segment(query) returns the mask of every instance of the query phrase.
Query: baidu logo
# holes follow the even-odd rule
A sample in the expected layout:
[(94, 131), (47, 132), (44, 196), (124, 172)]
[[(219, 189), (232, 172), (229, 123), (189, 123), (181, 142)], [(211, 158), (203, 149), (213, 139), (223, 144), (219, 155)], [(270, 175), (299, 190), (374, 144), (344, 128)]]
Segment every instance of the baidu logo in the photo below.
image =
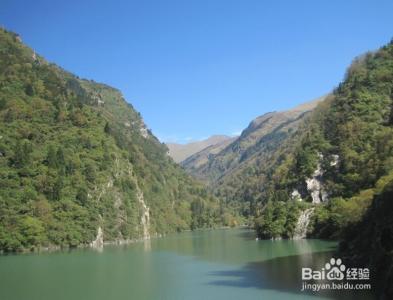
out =
[(326, 280), (324, 279), (331, 280), (343, 280), (345, 276), (345, 272), (346, 268), (345, 265), (342, 264), (342, 260), (340, 258), (336, 259), (335, 258), (331, 258), (329, 262), (325, 264), (325, 268), (323, 268), (320, 270), (313, 270), (310, 268), (302, 268), (302, 279), (305, 280)]
[(344, 274), (345, 274), (346, 267), (342, 263), (341, 259), (339, 258), (336, 260), (335, 258), (331, 258), (329, 263), (326, 263), (325, 268), (328, 272), (326, 276), (328, 280), (343, 280), (345, 276)]
[(347, 268), (342, 262), (340, 258), (334, 259), (336, 258), (331, 258), (329, 262), (325, 264), (324, 268), (320, 270), (314, 270), (311, 268), (302, 268), (302, 279), (305, 280), (345, 280), (343, 279), (350, 280), (369, 280), (369, 268)]
[(345, 266), (340, 258), (332, 258), (319, 270), (314, 270), (311, 268), (302, 268), (302, 281), (303, 279), (302, 291), (309, 290), (318, 291), (324, 289), (371, 289), (371, 284), (366, 281), (370, 279), (370, 273), (368, 268), (348, 268)]

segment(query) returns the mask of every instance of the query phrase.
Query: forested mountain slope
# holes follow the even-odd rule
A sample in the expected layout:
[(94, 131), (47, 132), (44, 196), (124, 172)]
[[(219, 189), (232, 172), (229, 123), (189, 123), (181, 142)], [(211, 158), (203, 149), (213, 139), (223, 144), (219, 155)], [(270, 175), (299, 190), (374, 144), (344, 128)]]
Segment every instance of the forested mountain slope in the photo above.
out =
[(140, 238), (147, 238), (151, 235), (192, 228), (210, 226), (220, 222), (220, 212), (216, 200), (207, 194), (206, 190), (187, 175), (167, 155), (168, 149), (156, 139), (146, 127), (140, 115), (123, 97), (119, 91), (106, 85), (81, 79), (46, 61), (22, 43), (19, 35), (0, 29), (0, 252), (55, 245), (72, 246), (91, 243), (102, 230), (104, 241), (121, 241)]
[(262, 170), (255, 181), (263, 183), (251, 185), (250, 189), (261, 190), (261, 196), (255, 205), (256, 226), (259, 236), (263, 238), (296, 237), (300, 220), (307, 220), (305, 236), (341, 239), (341, 254), (351, 264), (361, 263), (362, 267), (369, 267), (374, 277), (378, 276), (386, 294), (393, 296), (391, 291), (393, 262), (391, 241), (393, 212), (391, 202), (393, 178), (393, 41), (377, 51), (361, 56), (354, 61), (348, 70), (344, 80), (325, 101), (320, 104), (300, 125), (297, 133), (293, 136), (277, 151), (269, 168)]
[(391, 181), (383, 187), (385, 188), (374, 196), (371, 207), (366, 213), (362, 220), (354, 226), (349, 226), (343, 236), (340, 248), (339, 255), (354, 266), (366, 266), (373, 270), (373, 289), (377, 291), (379, 295), (384, 295), (386, 299), (393, 299), (393, 231), (393, 220), (392, 216), (393, 212), (393, 181)]
[[(264, 202), (274, 201), (302, 200), (316, 204), (321, 202), (327, 203), (326, 208), (345, 211), (345, 206), (351, 203), (357, 208), (369, 205), (373, 195), (382, 188), (393, 177), (393, 129), (392, 125), (393, 77), (393, 44), (391, 43), (374, 53), (369, 53), (355, 60), (347, 72), (345, 79), (332, 94), (322, 103), (313, 112), (303, 123), (294, 137), (288, 140), (287, 145), (277, 153), (277, 160), (266, 173), (265, 195)], [(328, 227), (314, 228), (322, 237), (337, 234), (337, 230)], [(350, 216), (332, 223), (350, 222), (359, 217), (353, 210)], [(318, 207), (315, 215), (319, 218), (318, 210), (326, 207), (323, 205)]]
[(298, 127), (306, 117), (326, 96), (324, 96), (286, 111), (272, 112), (263, 115), (253, 120), (240, 136), (218, 151), (209, 153), (210, 149), (207, 149), (208, 155), (203, 151), (192, 156), (182, 163), (187, 172), (207, 183), (212, 191), (220, 198), (223, 205), (240, 216), (247, 223), (256, 210), (256, 206), (264, 196), (263, 189), (265, 182), (265, 172), (273, 163), (277, 152), (284, 147), (287, 140), (296, 134)]
[(322, 98), (299, 106), (287, 111), (279, 112), (273, 112), (267, 113), (253, 120), (237, 139), (233, 141), (223, 149), (217, 153), (210, 155), (207, 160), (202, 164), (195, 164), (190, 160), (183, 163), (187, 171), (197, 177), (208, 181), (212, 185), (227, 175), (233, 173), (259, 152), (269, 152), (274, 150), (297, 126), (299, 120), (303, 118), (306, 113), (312, 110)]
[[(188, 157), (180, 163), (184, 169), (191, 174), (197, 176), (194, 171), (202, 167), (215, 155), (219, 153), (239, 137), (227, 137), (227, 139), (224, 139), (216, 143), (210, 145), (206, 147), (194, 154)], [(202, 176), (201, 180), (205, 179)]]

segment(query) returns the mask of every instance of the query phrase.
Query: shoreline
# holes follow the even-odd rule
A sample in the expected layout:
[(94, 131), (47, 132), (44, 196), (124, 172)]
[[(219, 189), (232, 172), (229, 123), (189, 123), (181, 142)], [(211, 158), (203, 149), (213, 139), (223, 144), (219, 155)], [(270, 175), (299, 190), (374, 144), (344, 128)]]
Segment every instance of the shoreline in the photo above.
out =
[(224, 226), (209, 228), (198, 228), (193, 230), (189, 229), (176, 232), (164, 233), (159, 234), (159, 233), (152, 234), (148, 239), (142, 237), (138, 238), (131, 239), (113, 240), (108, 240), (103, 242), (103, 247), (96, 247), (91, 245), (91, 242), (86, 244), (81, 244), (75, 247), (67, 246), (54, 245), (50, 245), (43, 247), (34, 247), (30, 249), (25, 248), (18, 251), (6, 251), (0, 250), (0, 256), (17, 255), (35, 254), (46, 253), (53, 253), (58, 252), (78, 250), (85, 249), (91, 249), (99, 251), (103, 249), (104, 246), (119, 246), (128, 245), (141, 242), (152, 241), (150, 240), (166, 237), (167, 235), (176, 234), (187, 232), (209, 231), (213, 230), (234, 229), (248, 229), (252, 230), (254, 229), (246, 225), (241, 225), (233, 227), (228, 226)]

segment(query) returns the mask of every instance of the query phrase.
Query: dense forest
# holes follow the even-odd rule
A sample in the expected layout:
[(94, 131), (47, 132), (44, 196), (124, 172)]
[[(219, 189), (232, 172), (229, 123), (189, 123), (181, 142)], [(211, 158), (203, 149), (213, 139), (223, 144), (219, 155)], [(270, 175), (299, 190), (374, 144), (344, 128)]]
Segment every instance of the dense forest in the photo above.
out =
[(22, 43), (21, 38), (16, 34), (0, 29), (0, 251), (14, 251), (56, 246), (74, 247), (89, 243), (95, 239), (99, 227), (103, 230), (104, 241), (127, 241), (180, 230), (214, 226), (230, 219), (218, 201), (206, 191), (205, 187), (188, 176), (167, 154), (168, 148), (159, 142), (146, 127), (139, 113), (124, 99), (119, 91), (106, 85), (79, 78), (55, 65), (48, 62)]
[[(264, 202), (268, 208), (257, 212), (257, 227), (260, 235), (269, 236), (281, 235), (292, 227), (292, 223), (279, 219), (283, 214), (275, 212), (288, 205), (294, 205), (292, 200), (300, 200), (315, 206), (310, 232), (311, 236), (326, 238), (339, 238), (346, 227), (353, 225), (360, 221), (370, 205), (374, 196), (382, 192), (387, 184), (393, 180), (393, 124), (392, 120), (393, 84), (393, 42), (374, 53), (369, 53), (356, 59), (348, 70), (344, 80), (327, 99), (318, 106), (288, 141), (286, 146), (276, 153), (275, 163), (266, 173)], [(270, 211), (274, 212), (271, 222), (266, 226), (260, 223)]]
[(379, 277), (378, 285), (392, 296), (391, 284), (393, 277), (392, 268), (393, 264), (392, 247), (393, 230), (392, 225), (393, 146), (393, 41), (377, 51), (363, 55), (356, 59), (348, 69), (344, 79), (333, 92), (308, 115), (297, 129), (270, 158), (270, 163), (264, 163), (264, 169), (245, 170), (240, 178), (248, 183), (248, 190), (254, 206), (255, 227), (260, 238), (292, 238), (299, 223), (299, 216), (307, 212), (310, 219), (306, 236), (310, 237), (341, 240), (340, 255), (347, 258), (349, 264), (359, 264), (370, 267), (374, 275)]

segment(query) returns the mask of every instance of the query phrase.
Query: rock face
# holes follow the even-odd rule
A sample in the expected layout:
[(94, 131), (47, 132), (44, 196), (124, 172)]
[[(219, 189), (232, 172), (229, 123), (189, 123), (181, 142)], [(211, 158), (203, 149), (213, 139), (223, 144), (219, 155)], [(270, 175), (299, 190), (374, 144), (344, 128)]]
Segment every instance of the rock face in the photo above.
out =
[(149, 240), (150, 238), (150, 234), (149, 230), (150, 224), (150, 215), (149, 206), (148, 208), (144, 200), (144, 196), (143, 193), (137, 185), (137, 197), (138, 201), (141, 205), (142, 211), (141, 218), (141, 222), (143, 233), (143, 239), (145, 240)]
[[(319, 155), (319, 161), (315, 170), (310, 178), (306, 179), (305, 184), (306, 182), (307, 191), (309, 192), (312, 199), (312, 203), (317, 204), (328, 201), (328, 194), (323, 185), (323, 177), (324, 171), (321, 166), (321, 163), (324, 157), (320, 152)], [(332, 155), (329, 163), (330, 167), (335, 167), (336, 169), (339, 165), (340, 161), (339, 155)], [(302, 200), (301, 195), (295, 188), (291, 195), (292, 200)]]
[(95, 240), (90, 243), (90, 246), (93, 248), (98, 248), (96, 249), (102, 248), (104, 244), (103, 235), (103, 231), (101, 227), (98, 227), (97, 231), (97, 235)]
[(323, 171), (320, 163), (323, 159), (323, 155), (319, 153), (319, 161), (316, 169), (312, 175), (312, 177), (307, 179), (306, 180), (307, 189), (310, 194), (312, 199), (312, 203), (313, 203), (317, 204), (328, 200), (328, 196), (326, 192), (323, 188), (322, 179)]
[(301, 195), (297, 189), (294, 189), (292, 193), (291, 194), (291, 199), (295, 201), (303, 201), (302, 197), (301, 196)]
[(297, 223), (293, 237), (293, 239), (302, 239), (306, 238), (307, 234), (307, 229), (310, 222), (310, 217), (312, 216), (314, 209), (315, 208), (310, 208), (301, 212), (301, 213), (297, 222)]
[(144, 127), (144, 126), (140, 128), (140, 133), (142, 137), (147, 138), (148, 138), (149, 134), (148, 136), (148, 131), (146, 127)]
[(330, 162), (330, 166), (334, 166), (334, 167), (338, 166), (339, 162), (339, 155), (334, 154), (333, 156), (332, 154), (332, 160)]

